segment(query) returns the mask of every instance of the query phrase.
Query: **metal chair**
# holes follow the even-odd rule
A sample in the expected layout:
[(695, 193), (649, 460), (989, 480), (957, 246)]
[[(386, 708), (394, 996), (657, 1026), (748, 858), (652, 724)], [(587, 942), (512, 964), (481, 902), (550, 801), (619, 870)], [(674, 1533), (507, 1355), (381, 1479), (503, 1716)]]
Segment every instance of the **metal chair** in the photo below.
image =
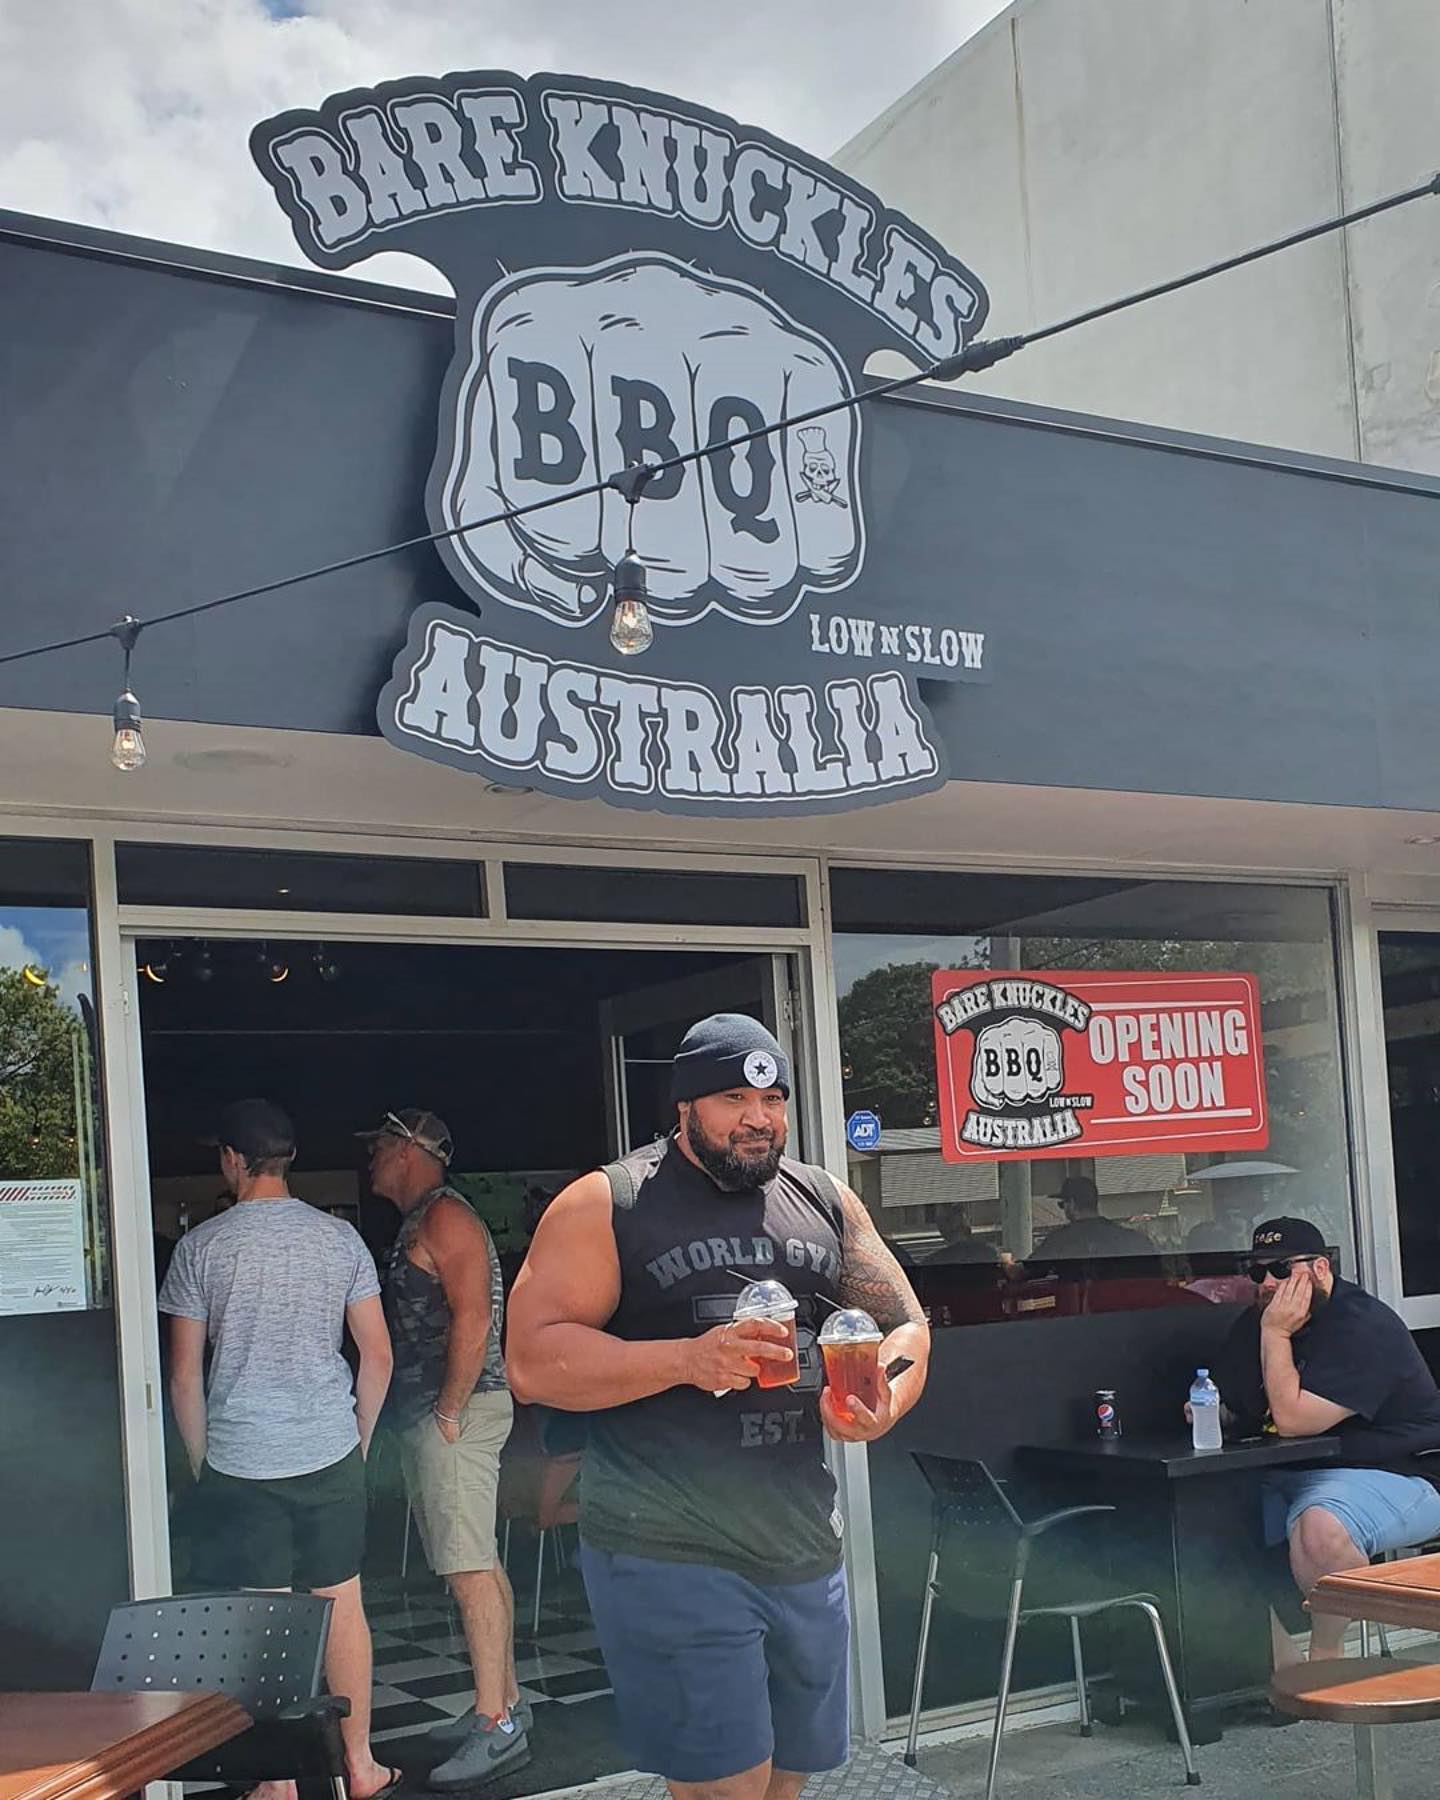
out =
[(1021, 1626), (1034, 1618), (1051, 1617), (1069, 1620), (1082, 1736), (1092, 1736), (1093, 1728), (1083, 1657), (1081, 1622), (1118, 1608), (1141, 1611), (1149, 1621), (1189, 1785), (1201, 1784), (1156, 1598), (1152, 1594), (1136, 1593), (1026, 1608), (1022, 1601), (1034, 1543), (1051, 1530), (1078, 1519), (1115, 1512), (1113, 1505), (1089, 1505), (1065, 1508), (1026, 1523), (983, 1462), (911, 1452), (912, 1458), (931, 1489), (933, 1524), (904, 1762), (915, 1768), (920, 1710), (934, 1603), (941, 1590), (938, 1568), (948, 1533), (955, 1526), (999, 1535), (1014, 1544), (1009, 1600), (985, 1792), (986, 1800), (994, 1796), (1018, 1636)]
[(307, 1594), (256, 1592), (158, 1598), (117, 1606), (110, 1615), (91, 1684), (91, 1692), (170, 1692), (196, 1689), (224, 1693), (238, 1701), (255, 1721), (249, 1731), (178, 1769), (171, 1779), (249, 1787), (266, 1780), (323, 1781), (333, 1800), (346, 1800), (345, 1763), (340, 1721), (350, 1713), (348, 1698), (321, 1693), (332, 1600)]

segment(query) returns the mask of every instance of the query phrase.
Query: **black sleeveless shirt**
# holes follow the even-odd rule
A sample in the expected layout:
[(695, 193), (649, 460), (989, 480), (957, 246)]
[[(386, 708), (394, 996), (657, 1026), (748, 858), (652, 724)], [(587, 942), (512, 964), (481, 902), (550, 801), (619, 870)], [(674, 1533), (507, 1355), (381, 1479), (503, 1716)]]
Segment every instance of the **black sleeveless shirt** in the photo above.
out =
[(688, 1385), (590, 1416), (581, 1482), (580, 1529), (585, 1542), (610, 1552), (718, 1566), (765, 1584), (805, 1581), (834, 1572), (841, 1560), (840, 1524), (818, 1416), (822, 1374), (815, 1332), (838, 1292), (844, 1231), (838, 1191), (826, 1172), (786, 1159), (764, 1188), (727, 1194), (668, 1139), (629, 1155), (612, 1181), (614, 1232), (621, 1274), (621, 1299), (606, 1330), (627, 1341), (695, 1337), (730, 1318), (745, 1284), (754, 1279), (779, 1278), (797, 1299), (800, 1380), (796, 1386), (731, 1392), (719, 1398)]

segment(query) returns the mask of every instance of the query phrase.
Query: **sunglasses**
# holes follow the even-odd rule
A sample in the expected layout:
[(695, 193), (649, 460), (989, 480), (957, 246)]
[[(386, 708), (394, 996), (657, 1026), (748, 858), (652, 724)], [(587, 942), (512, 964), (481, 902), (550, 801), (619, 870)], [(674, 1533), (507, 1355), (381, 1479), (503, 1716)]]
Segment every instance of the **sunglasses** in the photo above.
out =
[(393, 1112), (387, 1112), (382, 1130), (385, 1134), (396, 1136), (406, 1141), (415, 1143), (428, 1152), (439, 1155), (447, 1161), (453, 1153), (453, 1143), (448, 1137), (440, 1140), (433, 1146), (421, 1142), (414, 1131)]
[(1325, 1252), (1303, 1254), (1267, 1262), (1255, 1262), (1250, 1265), (1248, 1271), (1250, 1278), (1258, 1287), (1270, 1276), (1280, 1283), (1288, 1279), (1297, 1265), (1311, 1263), (1329, 1254)]

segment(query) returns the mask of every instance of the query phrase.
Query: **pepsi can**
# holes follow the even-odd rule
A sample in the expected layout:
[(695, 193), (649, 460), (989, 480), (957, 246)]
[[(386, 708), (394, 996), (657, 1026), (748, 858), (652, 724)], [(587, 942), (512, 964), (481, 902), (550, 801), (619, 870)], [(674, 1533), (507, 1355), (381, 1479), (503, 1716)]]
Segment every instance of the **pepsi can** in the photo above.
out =
[(1123, 1435), (1116, 1390), (1098, 1390), (1095, 1397), (1095, 1407), (1098, 1436), (1103, 1439), (1118, 1439)]

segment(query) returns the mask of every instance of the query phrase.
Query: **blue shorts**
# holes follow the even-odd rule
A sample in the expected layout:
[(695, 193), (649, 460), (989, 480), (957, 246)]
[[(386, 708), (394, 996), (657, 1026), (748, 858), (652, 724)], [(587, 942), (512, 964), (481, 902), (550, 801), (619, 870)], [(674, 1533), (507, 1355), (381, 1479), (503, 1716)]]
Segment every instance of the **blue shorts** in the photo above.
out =
[(1261, 1490), (1266, 1544), (1276, 1545), (1288, 1539), (1300, 1515), (1309, 1508), (1318, 1507), (1339, 1520), (1356, 1546), (1368, 1556), (1415, 1546), (1440, 1536), (1440, 1493), (1426, 1478), (1367, 1468), (1338, 1468), (1267, 1473)]
[(633, 1557), (582, 1545), (582, 1570), (602, 1652), (616, 1696), (622, 1743), (637, 1768), (687, 1784), (723, 1780), (770, 1761), (779, 1770), (809, 1774), (837, 1768), (847, 1760), (849, 1741), (849, 1613), (844, 1572), (793, 1585), (761, 1586), (720, 1568)]

